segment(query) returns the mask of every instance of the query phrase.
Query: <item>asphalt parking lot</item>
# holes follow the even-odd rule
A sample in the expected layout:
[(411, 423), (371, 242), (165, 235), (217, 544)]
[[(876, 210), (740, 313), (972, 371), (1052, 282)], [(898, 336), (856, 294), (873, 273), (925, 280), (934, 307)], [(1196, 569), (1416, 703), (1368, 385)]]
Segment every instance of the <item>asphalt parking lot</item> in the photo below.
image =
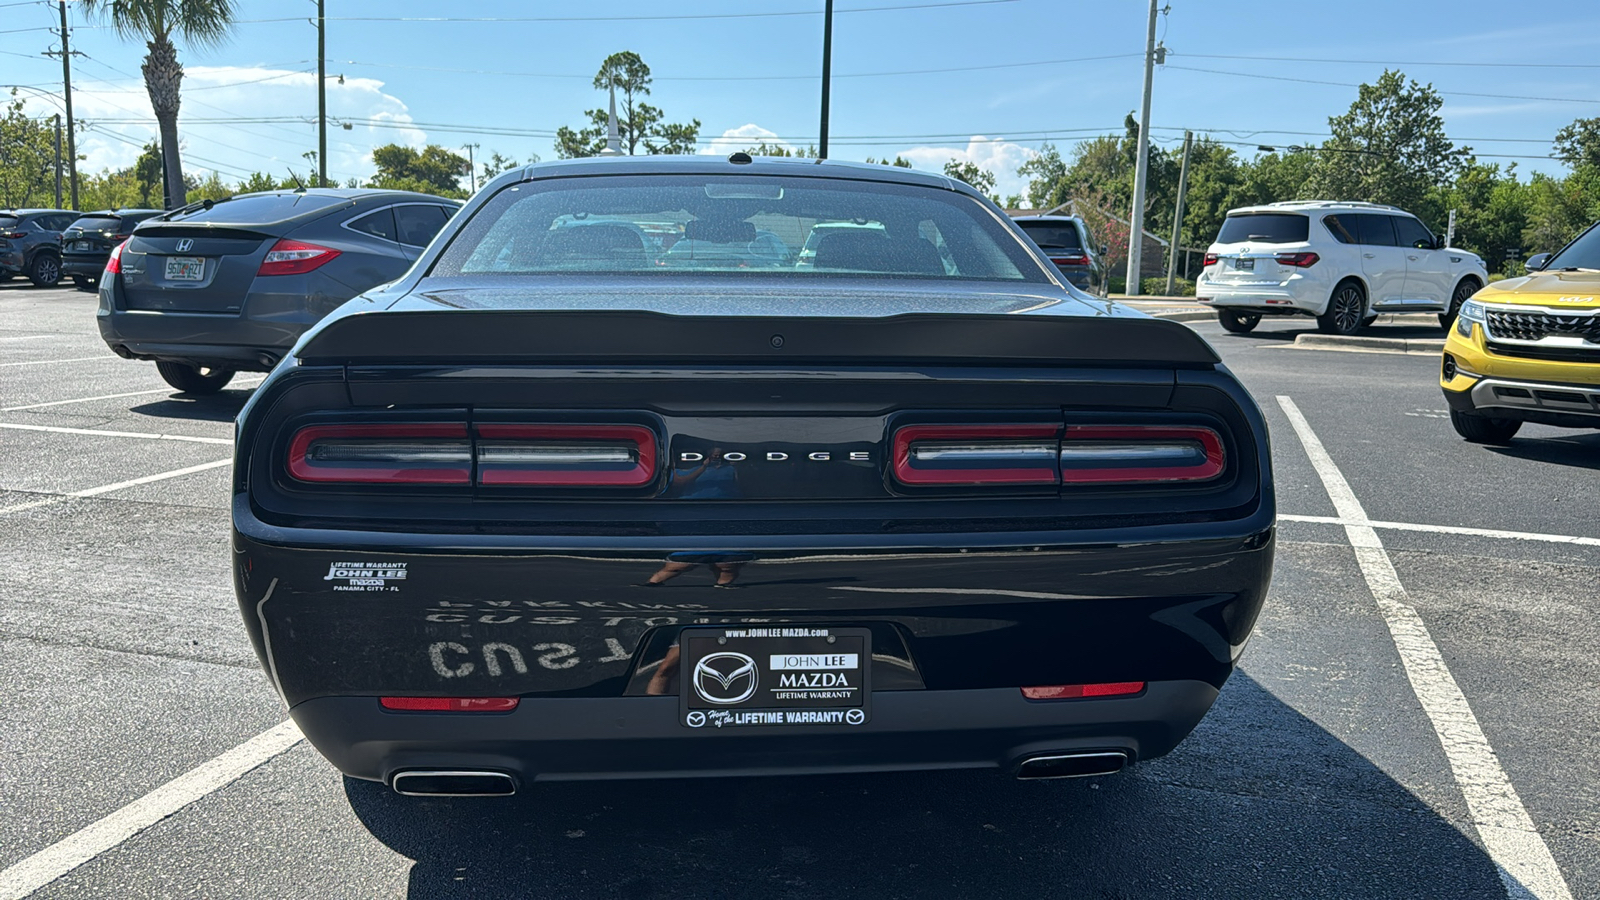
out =
[[(1281, 519), (1274, 591), (1240, 669), (1203, 725), (1171, 755), (1101, 779), (1021, 783), (991, 772), (541, 785), (512, 800), (406, 801), (373, 784), (345, 781), (293, 733), (271, 731), (287, 718), (246, 642), (229, 584), (227, 514), (231, 422), (257, 379), (242, 377), (217, 397), (176, 395), (148, 364), (114, 358), (98, 338), (91, 294), (0, 284), (0, 683), (9, 701), (0, 706), (0, 897), (778, 897), (1393, 898), (1600, 897), (1600, 703), (1600, 589), (1600, 434), (1527, 426), (1509, 448), (1469, 446), (1451, 430), (1435, 380), (1437, 355), (1295, 349), (1292, 340), (1311, 320), (1265, 321), (1253, 335), (1226, 335), (1212, 322), (1194, 322), (1255, 394), (1272, 430)], [(1374, 334), (1437, 339), (1438, 328), (1385, 325)]]

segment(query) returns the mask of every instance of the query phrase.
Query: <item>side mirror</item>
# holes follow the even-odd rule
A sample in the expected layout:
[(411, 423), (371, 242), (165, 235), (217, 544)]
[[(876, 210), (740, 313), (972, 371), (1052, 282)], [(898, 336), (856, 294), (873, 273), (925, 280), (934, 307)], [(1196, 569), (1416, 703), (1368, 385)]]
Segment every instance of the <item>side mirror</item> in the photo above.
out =
[(1445, 249), (1449, 246), (1445, 236), (1435, 236), (1434, 245), (1433, 249)]
[(1546, 268), (1552, 256), (1550, 253), (1539, 253), (1531, 256), (1526, 260), (1525, 267), (1528, 271), (1540, 271)]

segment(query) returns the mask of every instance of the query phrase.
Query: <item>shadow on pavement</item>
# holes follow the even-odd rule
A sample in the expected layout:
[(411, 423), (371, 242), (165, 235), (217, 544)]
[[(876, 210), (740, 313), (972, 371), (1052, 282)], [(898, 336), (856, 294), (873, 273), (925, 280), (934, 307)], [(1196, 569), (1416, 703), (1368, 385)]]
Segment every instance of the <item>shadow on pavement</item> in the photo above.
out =
[(1576, 432), (1571, 435), (1552, 438), (1515, 438), (1512, 443), (1502, 446), (1489, 446), (1484, 449), (1503, 456), (1563, 466), (1600, 470), (1600, 434)]
[[(1221, 333), (1218, 338), (1233, 340), (1258, 340), (1278, 342), (1292, 342), (1300, 334), (1320, 334), (1314, 320), (1308, 318), (1286, 317), (1275, 320), (1266, 319), (1254, 330), (1245, 334)], [(1379, 322), (1358, 332), (1358, 336), (1402, 340), (1443, 340), (1446, 332), (1435, 324), (1385, 324), (1381, 318)]]
[(1012, 897), (1161, 898), (1167, 897), (1386, 898), (1505, 896), (1493, 864), (1460, 831), (1337, 739), (1239, 673), (1201, 729), (1173, 754), (1109, 779), (1021, 782), (988, 771), (679, 781), (539, 784), (510, 800), (420, 801), (396, 796), (381, 785), (346, 779), (346, 795), (359, 818), (380, 841), (413, 860), (408, 895), (413, 900), (450, 897), (614, 896), (628, 898), (725, 897)]
[(130, 412), (140, 415), (164, 418), (177, 418), (201, 421), (232, 422), (253, 393), (254, 387), (226, 389), (214, 395), (194, 395), (175, 391), (170, 397), (130, 408)]

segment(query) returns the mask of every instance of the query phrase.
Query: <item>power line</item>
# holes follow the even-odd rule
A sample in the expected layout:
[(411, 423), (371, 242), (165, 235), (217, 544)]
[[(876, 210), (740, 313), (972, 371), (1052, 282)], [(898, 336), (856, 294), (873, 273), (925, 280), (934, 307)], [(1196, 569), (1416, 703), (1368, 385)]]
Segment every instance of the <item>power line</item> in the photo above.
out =
[(1438, 66), (1484, 68), (1545, 68), (1600, 69), (1600, 63), (1523, 63), (1456, 61), (1403, 61), (1359, 60), (1342, 58), (1293, 57), (1173, 53), (1172, 55), (1193, 58), (1316, 63), (1397, 66)]
[[(1343, 87), (1363, 87), (1360, 84), (1251, 73), (1237, 72), (1171, 65), (1167, 65), (1168, 69), (1250, 78)], [(1600, 103), (1600, 98), (1572, 98), (1513, 95), (1471, 92), (1436, 90), (1440, 95), (1484, 98), (1593, 104)]]
[[(550, 17), (447, 17), (363, 16), (326, 17), (330, 21), (423, 23), (428, 24), (451, 23), (561, 23), (706, 20), (778, 18), (823, 15), (822, 9), (768, 12), (602, 16)], [(854, 8), (837, 10), (837, 14), (933, 9), (994, 5), (1018, 2), (1018, 0), (952, 0), (944, 2)], [(236, 24), (296, 22), (306, 21), (306, 17), (283, 17), (267, 19), (238, 20)]]

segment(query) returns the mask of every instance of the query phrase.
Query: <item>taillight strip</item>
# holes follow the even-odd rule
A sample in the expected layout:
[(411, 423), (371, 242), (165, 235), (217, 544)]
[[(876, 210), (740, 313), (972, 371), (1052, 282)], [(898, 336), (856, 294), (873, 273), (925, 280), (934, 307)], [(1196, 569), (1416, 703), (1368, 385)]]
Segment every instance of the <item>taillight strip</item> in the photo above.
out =
[[(1206, 481), (1219, 476), (1225, 468), (1225, 454), (1221, 437), (1215, 430), (1201, 426), (1102, 426), (1068, 425), (1061, 443), (1061, 479), (1064, 484), (1096, 484)], [(1156, 464), (1126, 465), (1130, 462)], [(1173, 464), (1191, 460), (1188, 464)]]
[(905, 426), (895, 432), (893, 442), (893, 469), (895, 477), (903, 484), (916, 486), (1011, 485), (1054, 485), (1059, 479), (1056, 445), (1062, 426), (1053, 424), (948, 425)]
[(656, 432), (643, 426), (563, 424), (538, 425), (482, 423), (476, 425), (479, 485), (569, 487), (643, 487), (656, 479), (658, 454)]
[(388, 424), (303, 426), (291, 439), (288, 456), (288, 470), (295, 479), (314, 483), (383, 483), (465, 485), (471, 482), (472, 451), (465, 423)]

